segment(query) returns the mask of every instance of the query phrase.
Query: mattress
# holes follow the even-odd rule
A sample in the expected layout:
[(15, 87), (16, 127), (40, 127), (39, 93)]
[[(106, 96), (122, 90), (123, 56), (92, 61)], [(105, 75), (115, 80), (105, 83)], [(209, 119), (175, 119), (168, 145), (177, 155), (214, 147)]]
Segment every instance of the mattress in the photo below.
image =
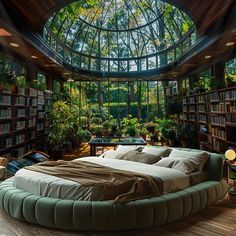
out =
[[(89, 189), (83, 186), (76, 182), (62, 178), (57, 177), (28, 170), (22, 169), (16, 173), (15, 178), (15, 187), (34, 194), (44, 196), (55, 198), (77, 200), (96, 200), (101, 198), (102, 192), (99, 186), (95, 186)], [(133, 162), (124, 160), (103, 158), (99, 157), (86, 157), (82, 158), (76, 159), (71, 162), (81, 161), (85, 161), (117, 169), (126, 171), (130, 171), (153, 176), (155, 178), (160, 178), (163, 182), (163, 187), (164, 193), (174, 192), (188, 187), (191, 185), (189, 176), (177, 170), (153, 165), (143, 164), (145, 163)]]

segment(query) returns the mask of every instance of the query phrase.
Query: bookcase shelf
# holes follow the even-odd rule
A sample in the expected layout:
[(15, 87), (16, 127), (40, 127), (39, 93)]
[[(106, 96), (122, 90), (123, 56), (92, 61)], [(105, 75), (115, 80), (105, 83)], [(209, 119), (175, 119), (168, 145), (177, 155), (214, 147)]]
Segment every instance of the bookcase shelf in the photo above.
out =
[(13, 90), (5, 91), (0, 91), (0, 155), (7, 157), (13, 157), (17, 158), (27, 152), (33, 148), (39, 148), (45, 151), (47, 138), (44, 135), (47, 130), (45, 127), (45, 111), (48, 107), (52, 101), (52, 97), (53, 95), (51, 91), (44, 92), (31, 88), (23, 88), (17, 87)]
[[(187, 124), (198, 125), (198, 143), (200, 148), (205, 150), (219, 152), (224, 152), (229, 146), (236, 147), (236, 87), (232, 87), (213, 91), (211, 91), (199, 94), (190, 95), (183, 98), (183, 122)], [(193, 110), (195, 105), (196, 111), (194, 115)], [(192, 118), (195, 114), (195, 119)], [(201, 131), (204, 130), (204, 133)]]

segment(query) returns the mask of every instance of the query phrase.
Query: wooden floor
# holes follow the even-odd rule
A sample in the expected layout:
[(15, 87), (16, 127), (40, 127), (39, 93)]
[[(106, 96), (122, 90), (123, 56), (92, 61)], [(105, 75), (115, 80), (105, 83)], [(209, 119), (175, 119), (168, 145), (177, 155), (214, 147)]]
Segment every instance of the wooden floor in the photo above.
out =
[[(179, 221), (162, 226), (148, 229), (110, 232), (80, 232), (56, 230), (21, 222), (7, 215), (0, 209), (0, 236), (77, 236), (86, 236), (84, 235), (93, 236), (158, 236), (174, 236), (178, 235), (185, 236), (191, 235), (206, 236), (236, 236), (236, 204), (229, 201), (227, 197), (224, 200), (213, 206), (207, 208), (198, 213), (180, 220)], [(87, 144), (73, 151), (65, 156), (65, 160), (70, 160), (78, 157), (78, 155), (87, 156), (89, 150)]]

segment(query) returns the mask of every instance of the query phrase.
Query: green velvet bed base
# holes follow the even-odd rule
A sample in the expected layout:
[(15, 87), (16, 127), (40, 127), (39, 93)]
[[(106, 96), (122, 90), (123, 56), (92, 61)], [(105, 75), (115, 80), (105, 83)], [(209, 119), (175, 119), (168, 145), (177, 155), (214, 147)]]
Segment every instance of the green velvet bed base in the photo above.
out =
[(121, 204), (116, 204), (106, 201), (80, 201), (57, 199), (39, 196), (23, 191), (14, 187), (14, 177), (6, 180), (0, 184), (0, 206), (6, 213), (15, 218), (24, 221), (49, 227), (61, 229), (80, 230), (119, 230), (152, 227), (175, 221), (181, 218), (197, 212), (212, 204), (214, 204), (223, 198), (227, 192), (228, 186), (225, 181), (221, 180), (222, 176), (222, 158), (214, 153), (210, 158), (205, 168), (209, 171), (209, 176), (210, 180), (187, 188), (183, 190), (174, 193), (170, 193), (157, 197), (133, 201)]

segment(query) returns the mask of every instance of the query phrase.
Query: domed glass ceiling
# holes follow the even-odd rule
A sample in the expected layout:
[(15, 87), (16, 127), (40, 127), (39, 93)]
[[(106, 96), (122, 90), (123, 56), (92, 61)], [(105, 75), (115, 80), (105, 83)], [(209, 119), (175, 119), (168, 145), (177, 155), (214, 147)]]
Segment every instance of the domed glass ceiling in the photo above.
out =
[(184, 12), (169, 4), (159, 0), (80, 0), (67, 5), (51, 16), (46, 24), (44, 32), (44, 38), (54, 50), (58, 52), (66, 63), (77, 68), (94, 71), (117, 72), (127, 72), (158, 69), (160, 67), (172, 62), (195, 42), (194, 24), (190, 18)]

